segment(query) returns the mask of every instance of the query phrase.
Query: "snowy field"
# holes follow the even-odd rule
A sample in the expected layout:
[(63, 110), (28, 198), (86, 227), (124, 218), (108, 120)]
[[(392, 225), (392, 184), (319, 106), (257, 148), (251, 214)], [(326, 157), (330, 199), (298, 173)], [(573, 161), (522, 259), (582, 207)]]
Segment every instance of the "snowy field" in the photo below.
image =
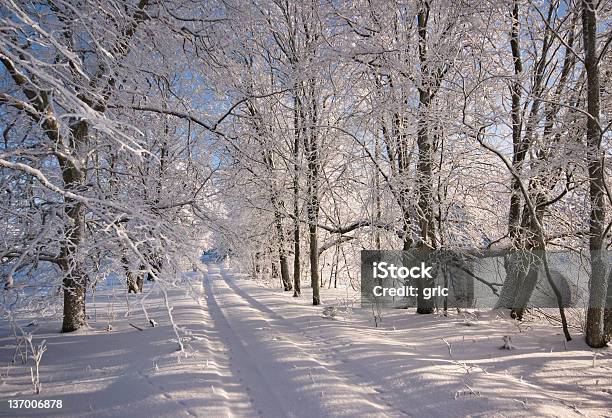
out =
[[(16, 343), (6, 323), (0, 330), (1, 416), (123, 417), (192, 416), (212, 417), (231, 416), (300, 417), (337, 416), (411, 416), (416, 417), (501, 416), (612, 416), (612, 349), (590, 350), (576, 331), (574, 340), (565, 346), (560, 330), (544, 322), (530, 321), (521, 326), (492, 312), (469, 316), (418, 316), (401, 310), (383, 312), (382, 323), (375, 329), (371, 309), (351, 307), (354, 295), (345, 290), (323, 290), (324, 306), (338, 306), (334, 320), (321, 315), (324, 308), (311, 306), (308, 288), (299, 300), (277, 289), (264, 288), (220, 265), (207, 264), (207, 274), (188, 274), (191, 292), (168, 290), (168, 299), (186, 352), (177, 352), (178, 344), (160, 293), (152, 292), (144, 302), (149, 316), (159, 325), (151, 328), (137, 302), (142, 296), (130, 295), (130, 312), (128, 316), (124, 296), (97, 295), (95, 318), (85, 332), (58, 334), (59, 322), (39, 323), (34, 333), (34, 344), (46, 339), (48, 349), (41, 362), (42, 394), (33, 395), (30, 373), (31, 364), (12, 363)], [(17, 412), (8, 410), (7, 399), (62, 399), (62, 409), (39, 411), (21, 409)], [(514, 350), (501, 350), (504, 336), (511, 336)]]

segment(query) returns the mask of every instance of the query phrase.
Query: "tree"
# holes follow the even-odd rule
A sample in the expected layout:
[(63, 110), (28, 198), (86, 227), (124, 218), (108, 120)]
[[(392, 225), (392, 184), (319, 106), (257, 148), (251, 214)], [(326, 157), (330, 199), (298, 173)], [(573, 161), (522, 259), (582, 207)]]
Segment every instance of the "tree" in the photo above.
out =
[[(2, 206), (16, 215), (2, 220), (13, 233), (3, 242), (0, 252), (4, 272), (8, 271), (5, 285), (7, 300), (27, 304), (31, 298), (21, 290), (26, 286), (34, 287), (49, 301), (54, 301), (57, 292), (43, 289), (60, 289), (63, 293), (63, 332), (75, 331), (85, 324), (85, 293), (111, 270), (123, 272), (122, 258), (127, 257), (142, 270), (139, 274), (159, 275), (162, 263), (171, 268), (181, 256), (194, 253), (183, 246), (190, 239), (184, 228), (187, 218), (193, 231), (199, 227), (193, 216), (207, 182), (208, 166), (194, 160), (193, 137), (183, 138), (184, 142), (171, 144), (179, 136), (167, 120), (160, 121), (133, 110), (135, 102), (158, 101), (167, 104), (168, 91), (175, 87), (165, 75), (148, 72), (146, 62), (156, 55), (157, 42), (183, 41), (183, 36), (165, 36), (174, 29), (162, 19), (151, 19), (148, 0), (118, 5), (111, 0), (89, 2), (78, 9), (64, 2), (36, 2), (20, 5), (12, 3), (2, 4), (3, 27), (0, 39), (0, 59), (5, 77), (0, 100), (5, 140), (0, 152), (3, 186), (21, 185), (2, 197)], [(153, 24), (160, 38), (141, 35)], [(157, 65), (160, 73), (169, 67)], [(139, 48), (145, 41), (151, 48)], [(173, 183), (182, 187), (168, 188)], [(164, 264), (166, 258), (175, 260)]]
[(605, 246), (604, 242), (606, 214), (605, 195), (604, 153), (602, 147), (602, 131), (600, 125), (600, 76), (599, 66), (600, 56), (597, 49), (597, 5), (594, 1), (582, 0), (581, 5), (583, 42), (584, 48), (584, 60), (587, 82), (587, 123), (586, 136), (590, 210), (589, 225), (589, 243), (591, 267), (590, 289), (586, 328), (586, 340), (588, 345), (592, 347), (604, 347), (607, 342), (607, 337), (604, 332), (604, 313), (608, 280), (606, 258), (603, 252)]

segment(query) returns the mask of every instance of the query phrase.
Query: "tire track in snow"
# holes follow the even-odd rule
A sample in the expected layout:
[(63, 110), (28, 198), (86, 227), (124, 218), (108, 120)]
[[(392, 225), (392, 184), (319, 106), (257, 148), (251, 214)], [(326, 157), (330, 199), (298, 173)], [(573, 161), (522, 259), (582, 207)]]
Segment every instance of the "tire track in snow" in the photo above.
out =
[(192, 297), (197, 302), (200, 312), (203, 327), (194, 331), (190, 330), (190, 334), (196, 340), (187, 344), (190, 345), (194, 343), (203, 348), (203, 352), (207, 353), (206, 362), (202, 366), (207, 387), (202, 389), (209, 392), (204, 396), (210, 397), (214, 400), (214, 404), (206, 404), (202, 409), (201, 405), (196, 411), (199, 416), (249, 416), (248, 411), (254, 409), (250, 399), (238, 377), (231, 372), (231, 361), (227, 344), (222, 340), (221, 335), (216, 328), (206, 300), (206, 294), (201, 276), (197, 275), (197, 282), (190, 284)]
[(208, 274), (204, 277), (205, 297), (209, 313), (216, 327), (225, 340), (225, 344), (229, 346), (231, 352), (230, 361), (230, 367), (236, 371), (240, 381), (244, 384), (247, 391), (251, 392), (251, 400), (257, 408), (257, 413), (263, 416), (272, 418), (277, 417), (290, 416), (282, 409), (282, 404), (261, 373), (256, 366), (256, 359), (252, 358), (239, 337), (234, 331), (229, 322), (223, 313), (215, 297), (211, 281), (215, 279), (211, 271), (211, 266), (208, 266)]
[[(406, 409), (397, 408), (398, 403), (394, 392), (390, 392), (372, 378), (369, 368), (358, 361), (342, 358), (338, 358), (327, 353), (333, 352), (340, 353), (344, 348), (352, 346), (353, 341), (337, 336), (332, 340), (311, 336), (308, 331), (296, 325), (289, 320), (248, 294), (231, 280), (226, 277), (227, 271), (221, 267), (221, 275), (228, 286), (240, 297), (255, 309), (272, 317), (286, 328), (294, 335), (299, 334), (309, 342), (313, 350), (315, 345), (324, 344), (324, 349), (319, 348), (316, 352), (316, 357), (326, 359), (326, 368), (333, 369), (336, 374), (341, 375), (362, 386), (370, 388), (374, 392), (370, 395), (381, 404), (398, 410), (387, 414), (407, 417), (415, 415)], [(418, 396), (414, 401), (419, 401)], [(402, 396), (407, 395), (403, 392)]]
[[(176, 359), (161, 359), (162, 367), (158, 369), (158, 362), (154, 363), (154, 368), (147, 371), (141, 369), (138, 374), (166, 400), (176, 405), (172, 416), (203, 416), (207, 417), (256, 416), (250, 413), (254, 408), (237, 376), (231, 373), (228, 347), (221, 339), (207, 308), (201, 275), (192, 281), (188, 277), (189, 293), (179, 295), (185, 303), (179, 303), (174, 312), (178, 319), (182, 321), (185, 352), (177, 354)], [(171, 373), (186, 373), (193, 374), (192, 388), (176, 388)], [(177, 366), (168, 368), (169, 364), (178, 361)]]
[[(222, 301), (220, 310), (231, 329), (232, 317), (240, 316), (240, 320), (234, 322), (234, 326), (238, 325), (241, 329), (233, 334), (249, 334), (247, 343), (256, 339), (257, 347), (248, 347), (260, 353), (253, 360), (260, 364), (263, 358), (268, 358), (263, 362), (269, 366), (261, 375), (273, 379), (273, 392), (281, 394), (277, 398), (282, 404), (287, 397), (291, 400), (288, 410), (290, 416), (334, 416), (343, 415), (350, 416), (356, 414), (368, 416), (407, 416), (406, 411), (392, 411), (392, 405), (380, 396), (380, 392), (366, 385), (355, 375), (338, 368), (338, 364), (332, 364), (328, 361), (321, 361), (322, 354), (314, 348), (315, 341), (294, 328), (286, 327), (286, 320), (264, 305), (256, 302), (256, 306), (247, 298), (237, 292), (228, 283), (224, 271), (213, 265), (208, 265), (211, 274), (205, 282), (210, 295), (214, 291), (214, 298)], [(276, 375), (268, 373), (270, 368)]]

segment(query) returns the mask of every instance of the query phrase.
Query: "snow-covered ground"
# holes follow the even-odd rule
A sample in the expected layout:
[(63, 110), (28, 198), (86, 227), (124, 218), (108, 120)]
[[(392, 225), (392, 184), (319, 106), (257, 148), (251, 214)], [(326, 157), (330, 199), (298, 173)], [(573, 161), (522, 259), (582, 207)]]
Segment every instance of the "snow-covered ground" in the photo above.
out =
[[(404, 310), (384, 311), (381, 325), (375, 328), (370, 308), (351, 308), (354, 294), (345, 290), (322, 290), (324, 305), (339, 306), (335, 320), (321, 316), (323, 308), (310, 306), (311, 296), (306, 288), (301, 299), (293, 298), (289, 292), (261, 287), (221, 265), (207, 264), (207, 273), (187, 275), (190, 291), (168, 290), (168, 297), (174, 308), (172, 313), (186, 348), (181, 354), (161, 294), (151, 293), (145, 303), (148, 315), (160, 325), (151, 328), (137, 302), (141, 296), (131, 295), (130, 313), (127, 317), (124, 295), (113, 299), (99, 294), (88, 330), (77, 334), (59, 334), (57, 321), (40, 323), (34, 334), (35, 344), (45, 339), (48, 347), (41, 364), (42, 395), (33, 395), (30, 379), (30, 364), (10, 363), (16, 348), (7, 324), (0, 324), (0, 415), (7, 416), (120, 417), (193, 416), (262, 416), (266, 417), (373, 416), (452, 417), (465, 416), (612, 416), (612, 349), (598, 350), (596, 359), (577, 332), (574, 341), (564, 344), (560, 330), (537, 320), (520, 326), (492, 311), (475, 317), (415, 315)], [(62, 399), (62, 410), (8, 410), (7, 399)], [(499, 350), (504, 336), (511, 336), (514, 350)]]

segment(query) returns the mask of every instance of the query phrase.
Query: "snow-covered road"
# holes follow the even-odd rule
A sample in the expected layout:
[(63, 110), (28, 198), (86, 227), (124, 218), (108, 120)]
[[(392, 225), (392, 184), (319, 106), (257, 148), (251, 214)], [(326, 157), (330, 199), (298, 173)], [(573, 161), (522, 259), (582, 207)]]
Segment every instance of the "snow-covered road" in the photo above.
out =
[(324, 353), (329, 348), (294, 327), (284, 318), (246, 294), (234, 283), (231, 274), (215, 265), (208, 265), (208, 273), (204, 279), (207, 306), (216, 327), (225, 344), (230, 347), (230, 362), (232, 370), (244, 385), (253, 400), (257, 412), (265, 417), (372, 416), (398, 416), (402, 414), (385, 403), (374, 389), (364, 384), (361, 378)]
[[(505, 330), (497, 324), (488, 331), (486, 320), (481, 327), (458, 329), (456, 321), (422, 316), (411, 330), (396, 330), (394, 326), (376, 330), (365, 318), (356, 315), (348, 321), (334, 321), (320, 316), (321, 308), (308, 306), (308, 296), (298, 303), (287, 294), (255, 286), (252, 282), (234, 277), (231, 271), (219, 265), (209, 264), (204, 280), (207, 307), (219, 334), (230, 350), (231, 369), (249, 393), (256, 411), (265, 416), (426, 416), (452, 417), (472, 415), (495, 416), (502, 410), (504, 416), (577, 416), (585, 412), (581, 408), (606, 405), (607, 397), (603, 392), (594, 400), (578, 383), (554, 384), (555, 377), (571, 374), (571, 361), (581, 357), (566, 352), (562, 354), (570, 363), (566, 365), (552, 365), (539, 353), (520, 351), (519, 359), (499, 351), (498, 347)], [(537, 334), (531, 338), (526, 336), (524, 344), (538, 344)], [(453, 346), (452, 360), (448, 355), (448, 348), (442, 337)], [(547, 347), (549, 356), (560, 347)]]

